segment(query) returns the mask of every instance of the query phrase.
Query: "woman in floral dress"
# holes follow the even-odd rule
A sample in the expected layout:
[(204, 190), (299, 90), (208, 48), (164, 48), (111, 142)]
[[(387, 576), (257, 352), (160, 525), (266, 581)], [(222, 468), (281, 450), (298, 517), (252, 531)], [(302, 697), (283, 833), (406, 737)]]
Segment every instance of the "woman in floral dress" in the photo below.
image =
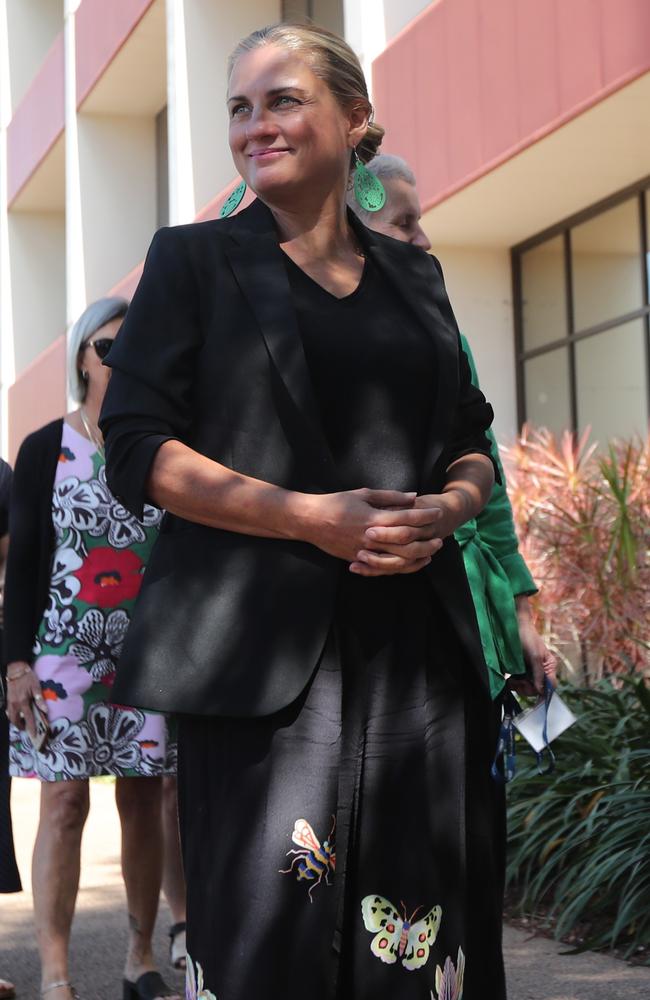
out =
[[(68, 1000), (76, 995), (68, 977), (68, 944), (79, 879), (81, 835), (89, 807), (88, 778), (104, 775), (116, 775), (116, 798), (122, 826), (122, 864), (129, 910), (130, 937), (124, 976), (124, 997), (174, 997), (153, 964), (151, 942), (162, 876), (163, 838), (161, 815), (162, 776), (175, 771), (175, 748), (165, 715), (111, 704), (111, 688), (117, 662), (151, 548), (158, 532), (162, 512), (149, 506), (138, 521), (114, 498), (106, 484), (103, 445), (96, 423), (110, 373), (102, 364), (128, 308), (124, 299), (100, 299), (85, 311), (71, 332), (69, 372), (72, 392), (80, 402), (80, 409), (40, 429), (25, 440), (17, 457), (11, 507), (11, 534), (5, 596), (10, 734), (10, 774), (17, 777), (38, 777), (42, 782), (40, 823), (34, 851), (33, 884), (36, 935), (42, 966), (42, 994), (50, 1000)], [(41, 748), (36, 750), (34, 704), (47, 718), (50, 733)]]

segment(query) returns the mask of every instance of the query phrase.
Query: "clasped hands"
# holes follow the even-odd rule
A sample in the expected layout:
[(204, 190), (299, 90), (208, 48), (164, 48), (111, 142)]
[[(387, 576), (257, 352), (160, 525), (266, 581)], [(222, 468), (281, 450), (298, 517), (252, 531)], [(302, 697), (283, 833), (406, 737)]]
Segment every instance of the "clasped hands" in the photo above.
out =
[(317, 508), (310, 520), (312, 527), (306, 539), (330, 554), (347, 561), (351, 572), (368, 577), (414, 573), (425, 567), (442, 546), (443, 540), (473, 515), (470, 496), (463, 490), (452, 489), (442, 494), (421, 495), (387, 490), (360, 489), (353, 491), (311, 497)]

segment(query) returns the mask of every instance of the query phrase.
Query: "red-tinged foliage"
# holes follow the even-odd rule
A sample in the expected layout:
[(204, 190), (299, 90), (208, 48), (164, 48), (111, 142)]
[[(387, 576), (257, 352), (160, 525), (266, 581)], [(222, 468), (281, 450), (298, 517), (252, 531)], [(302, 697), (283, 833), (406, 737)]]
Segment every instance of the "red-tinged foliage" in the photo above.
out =
[(602, 676), (631, 671), (650, 675), (650, 440), (613, 441), (605, 453), (589, 442), (589, 429), (580, 438), (566, 431), (559, 440), (548, 430), (524, 427), (520, 439), (510, 448), (503, 449), (510, 496), (524, 556), (541, 590), (535, 601), (539, 622), (547, 639), (569, 671), (588, 683)]

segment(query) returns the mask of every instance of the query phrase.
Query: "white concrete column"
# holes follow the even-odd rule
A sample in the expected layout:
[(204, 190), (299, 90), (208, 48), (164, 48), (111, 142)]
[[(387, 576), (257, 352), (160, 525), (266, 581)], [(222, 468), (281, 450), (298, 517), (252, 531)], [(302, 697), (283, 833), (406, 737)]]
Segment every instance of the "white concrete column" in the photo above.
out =
[(65, 0), (64, 13), (65, 102), (66, 206), (66, 322), (69, 327), (86, 307), (86, 290), (79, 155), (76, 86), (75, 35), (75, 14), (81, 0)]
[(282, 14), (280, 0), (248, 0), (244, 3), (231, 0), (182, 0), (185, 13), (186, 77), (189, 97), (193, 180), (197, 211), (199, 211), (235, 179), (236, 174), (228, 144), (228, 117), (226, 103), (228, 57), (239, 40), (254, 30), (278, 20)]
[(386, 28), (385, 0), (344, 0), (344, 17), (345, 39), (358, 55), (366, 78), (370, 98), (372, 102), (372, 62), (385, 49), (387, 41)]
[(185, 7), (185, 0), (166, 0), (167, 46), (167, 102), (168, 148), (169, 212), (170, 225), (192, 222), (196, 214), (196, 209), (192, 160), (193, 151), (189, 96)]

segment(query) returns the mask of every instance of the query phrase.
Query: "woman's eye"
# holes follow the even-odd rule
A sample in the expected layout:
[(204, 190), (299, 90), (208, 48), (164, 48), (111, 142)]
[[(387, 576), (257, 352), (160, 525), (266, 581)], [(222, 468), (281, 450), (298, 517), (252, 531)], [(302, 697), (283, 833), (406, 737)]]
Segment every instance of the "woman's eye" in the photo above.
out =
[(299, 103), (296, 98), (292, 97), (288, 95), (280, 95), (276, 100), (276, 106), (287, 106)]
[(232, 119), (239, 116), (248, 109), (248, 105), (244, 104), (239, 104), (232, 107), (230, 113)]

